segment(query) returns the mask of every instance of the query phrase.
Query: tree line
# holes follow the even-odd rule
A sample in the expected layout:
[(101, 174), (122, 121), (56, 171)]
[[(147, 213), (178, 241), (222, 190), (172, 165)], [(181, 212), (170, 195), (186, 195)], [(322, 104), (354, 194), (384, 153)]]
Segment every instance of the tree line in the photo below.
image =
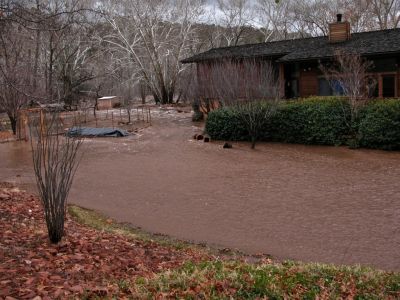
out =
[(191, 65), (180, 64), (181, 59), (213, 47), (228, 46), (292, 38), (327, 35), (329, 22), (334, 21), (336, 13), (341, 12), (351, 23), (353, 32), (400, 27), (400, 0), (245, 0), (217, 0), (212, 2), (203, 0), (97, 0), (0, 0), (0, 111), (7, 112), (14, 131), (19, 108), (31, 101), (70, 104), (83, 99), (94, 99), (104, 95), (116, 94), (126, 99), (139, 97), (145, 100), (146, 95), (152, 95), (156, 102), (167, 103), (182, 101), (190, 96), (189, 90), (193, 80)]

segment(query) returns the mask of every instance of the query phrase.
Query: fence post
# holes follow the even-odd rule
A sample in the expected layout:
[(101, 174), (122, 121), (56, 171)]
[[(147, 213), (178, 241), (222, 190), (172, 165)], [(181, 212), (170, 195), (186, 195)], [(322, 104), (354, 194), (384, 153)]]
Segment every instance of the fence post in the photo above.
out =
[(151, 126), (151, 111), (150, 107), (148, 107), (149, 115), (149, 122)]

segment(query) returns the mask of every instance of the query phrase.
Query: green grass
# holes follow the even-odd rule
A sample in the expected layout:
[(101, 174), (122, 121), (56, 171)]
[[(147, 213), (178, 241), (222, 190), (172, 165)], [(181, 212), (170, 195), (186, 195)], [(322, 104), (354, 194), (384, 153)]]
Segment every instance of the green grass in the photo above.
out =
[(195, 247), (199, 249), (203, 247), (183, 241), (178, 240), (165, 236), (155, 234), (151, 234), (139, 229), (135, 228), (126, 224), (117, 223), (113, 220), (105, 216), (100, 213), (77, 206), (71, 205), (67, 207), (69, 213), (77, 222), (98, 230), (110, 233), (122, 235), (127, 237), (145, 242), (155, 242), (161, 245), (166, 246), (172, 247), (176, 249), (192, 248)]
[[(251, 264), (237, 258), (237, 252), (232, 256), (226, 256), (223, 260), (216, 258), (197, 264), (188, 262), (182, 267), (157, 274), (151, 278), (142, 277), (119, 281), (117, 286), (122, 290), (131, 292), (133, 298), (146, 299), (163, 298), (182, 299), (400, 299), (400, 273), (386, 272), (359, 266), (338, 266), (312, 263), (280, 262), (268, 261)], [(95, 212), (74, 206), (69, 206), (69, 213), (77, 221), (93, 228), (111, 233), (124, 235), (129, 238), (158, 243), (180, 249), (190, 247), (201, 248), (188, 243), (149, 234), (122, 224), (118, 224)]]
[(251, 264), (235, 261), (220, 261), (216, 260), (199, 264), (188, 263), (180, 269), (160, 274), (149, 280), (142, 279), (136, 283), (136, 289), (140, 297), (151, 299), (155, 295), (162, 295), (180, 299), (293, 299), (342, 299), (346, 298), (351, 299), (398, 299), (400, 295), (400, 275), (371, 269), (364, 267), (337, 267), (332, 265), (314, 264), (305, 264), (289, 262), (283, 263)]

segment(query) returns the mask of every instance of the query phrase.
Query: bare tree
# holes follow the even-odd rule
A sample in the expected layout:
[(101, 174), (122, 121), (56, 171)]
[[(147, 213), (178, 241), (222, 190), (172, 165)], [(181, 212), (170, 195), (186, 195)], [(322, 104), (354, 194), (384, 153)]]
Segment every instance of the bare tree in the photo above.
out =
[[(334, 16), (339, 12), (343, 14), (346, 20), (350, 22), (352, 32), (359, 32), (371, 30), (397, 28), (400, 21), (400, 0), (299, 0), (291, 2), (289, 18), (293, 31), (298, 32), (305, 36), (309, 35), (313, 36), (324, 35), (328, 35), (328, 24), (334, 20)], [(278, 1), (283, 3), (283, 0)]]
[(362, 58), (359, 54), (337, 50), (334, 55), (333, 63), (326, 65), (321, 65), (320, 68), (329, 82), (333, 90), (339, 90), (347, 99), (350, 109), (350, 122), (349, 126), (351, 130), (358, 116), (360, 108), (365, 104), (377, 82), (368, 72), (374, 64), (372, 62)]
[(122, 106), (126, 111), (128, 118), (128, 120), (126, 124), (131, 124), (131, 117), (132, 110), (134, 106), (134, 100), (129, 97), (124, 97), (122, 104)]
[(49, 117), (42, 113), (36, 121), (31, 120), (30, 127), (31, 145), (33, 153), (33, 162), (35, 175), (40, 197), (42, 202), (49, 238), (52, 243), (56, 243), (60, 242), (64, 234), (64, 224), (66, 213), (66, 206), (68, 196), (79, 161), (78, 156), (78, 151), (82, 141), (78, 138), (65, 136), (62, 127), (58, 114), (53, 113)]
[(264, 41), (266, 42), (274, 40), (278, 40), (287, 39), (289, 35), (294, 29), (292, 25), (293, 21), (291, 17), (292, 0), (279, 1), (275, 0), (258, 0), (255, 8), (258, 15), (258, 22), (261, 27), (261, 30), (264, 36)]
[(141, 1), (134, 1), (120, 1), (117, 5), (109, 3), (104, 7), (106, 18), (112, 29), (110, 33), (100, 37), (102, 41), (108, 43), (113, 51), (120, 53), (121, 61), (134, 65), (135, 74), (131, 75), (145, 82), (157, 102), (166, 103), (173, 103), (177, 83), (181, 78), (182, 72), (187, 66), (181, 64), (180, 60), (188, 55), (191, 45), (197, 42), (193, 25), (201, 13), (201, 0), (173, 0), (163, 1), (159, 0)]
[(31, 42), (30, 33), (23, 27), (17, 24), (10, 19), (6, 19), (1, 21), (0, 34), (0, 109), (6, 112), (10, 120), (11, 125), (14, 135), (16, 132), (16, 128), (18, 113), (22, 106), (26, 104), (30, 100), (32, 91), (31, 78), (32, 80), (31, 57), (30, 53), (26, 50), (33, 46)]
[(252, 6), (251, 1), (247, 0), (217, 0), (217, 6), (214, 10), (214, 23), (222, 25), (222, 30), (220, 30), (220, 35), (225, 39), (227, 46), (235, 46), (241, 43), (246, 34), (246, 29), (251, 26), (250, 22), (252, 18)]
[(55, 100), (59, 101), (69, 97), (81, 85), (92, 78), (88, 56), (90, 46), (83, 45), (83, 32), (76, 29), (83, 24), (82, 12), (86, 10), (78, 0), (69, 1), (41, 0), (24, 1), (8, 0), (2, 5), (0, 31), (0, 108), (6, 111), (10, 119), (12, 128), (15, 134), (18, 114), (22, 106), (33, 100), (44, 102)]
[(383, 29), (396, 28), (400, 25), (400, 0), (370, 0), (372, 5), (372, 11), (379, 24), (379, 29)]
[(210, 83), (213, 94), (221, 101), (224, 106), (230, 107), (238, 112), (238, 115), (243, 122), (251, 138), (251, 148), (254, 149), (262, 128), (266, 121), (268, 121), (274, 114), (279, 101), (279, 83), (278, 76), (271, 62), (267, 61), (260, 62), (255, 60), (231, 61), (229, 60), (222, 63), (214, 64), (210, 70)]

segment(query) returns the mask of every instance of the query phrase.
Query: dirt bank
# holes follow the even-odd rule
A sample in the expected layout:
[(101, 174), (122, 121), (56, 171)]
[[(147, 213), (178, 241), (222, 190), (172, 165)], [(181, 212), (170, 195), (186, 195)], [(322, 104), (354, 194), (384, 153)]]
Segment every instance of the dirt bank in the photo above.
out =
[[(366, 150), (351, 150), (343, 148), (274, 144), (260, 144), (255, 151), (250, 150), (248, 144), (235, 144), (233, 149), (222, 149), (221, 143), (201, 143), (190, 139), (199, 129), (190, 122), (190, 114), (164, 111), (154, 115), (153, 126), (144, 130), (137, 136), (124, 139), (98, 139), (85, 142), (86, 152), (77, 175), (70, 197), (71, 202), (82, 206), (99, 210), (120, 221), (125, 221), (149, 231), (161, 233), (184, 239), (236, 248), (253, 253), (266, 253), (278, 258), (346, 264), (360, 263), (390, 270), (400, 270), (400, 157), (400, 153), (394, 153)], [(13, 153), (10, 144), (0, 144), (1, 162), (0, 180), (14, 178), (13, 172), (23, 173), (19, 181), (28, 182), (32, 178), (25, 167), (8, 161)]]

